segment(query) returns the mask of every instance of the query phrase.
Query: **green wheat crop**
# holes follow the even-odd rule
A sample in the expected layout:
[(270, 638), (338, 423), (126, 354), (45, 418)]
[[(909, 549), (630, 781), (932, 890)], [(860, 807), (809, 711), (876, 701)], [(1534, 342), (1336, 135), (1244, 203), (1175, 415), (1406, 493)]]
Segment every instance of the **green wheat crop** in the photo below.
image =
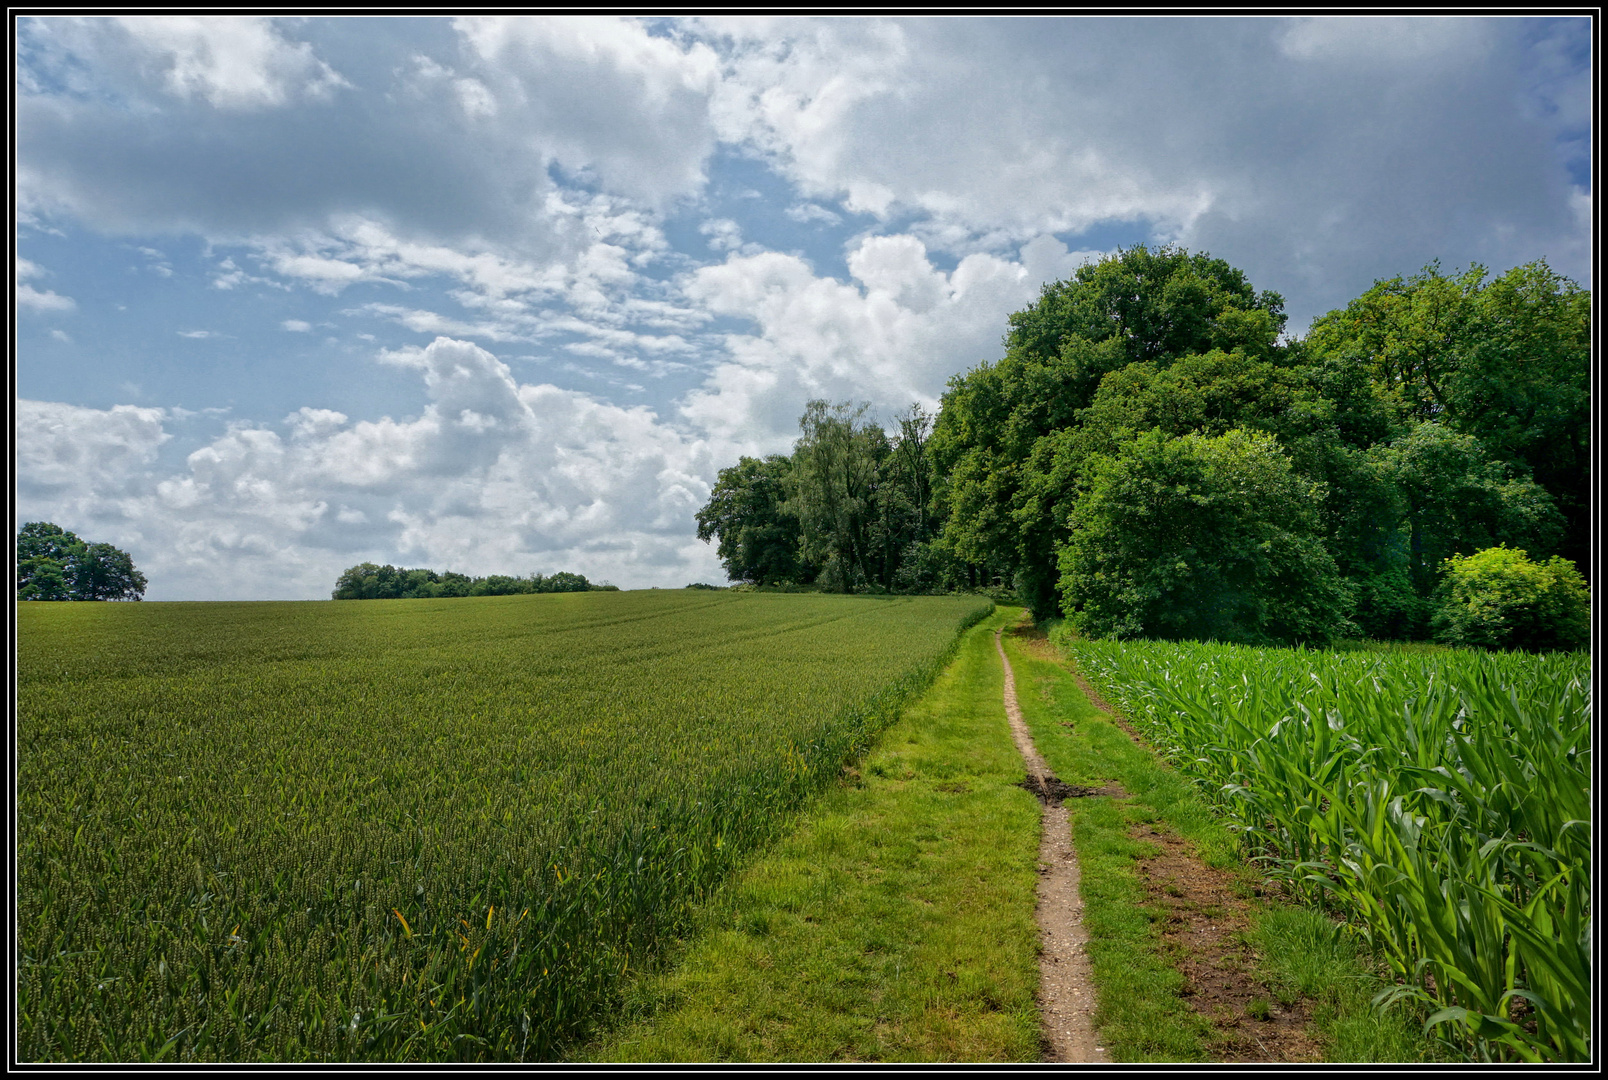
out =
[(1190, 643), (1076, 641), (1063, 634), (1058, 640), (1097, 687), (1232, 816), (1251, 849), (1298, 890), (1336, 906), (1390, 963), (1401, 984), (1380, 1002), (1412, 998), (1431, 1006), (1428, 1026), (1471, 1057), (1531, 1061), (1587, 1061), (1590, 1055), (1591, 682), (1589, 658), (1578, 654), (1310, 652)]
[(992, 607), (976, 598), (869, 598), (664, 591), (338, 604), (18, 605), (18, 1049), (21, 1060), (499, 1060), (552, 1058), (585, 1033), (631, 967), (642, 965), (741, 854), (768, 840), (933, 675), (962, 628)]

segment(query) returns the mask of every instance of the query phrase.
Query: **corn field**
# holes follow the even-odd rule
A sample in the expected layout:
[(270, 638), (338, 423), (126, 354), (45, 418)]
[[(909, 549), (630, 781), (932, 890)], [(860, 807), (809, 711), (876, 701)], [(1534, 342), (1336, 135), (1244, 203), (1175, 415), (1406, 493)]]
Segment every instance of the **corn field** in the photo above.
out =
[(1589, 658), (1580, 654), (1533, 655), (1463, 651), (1315, 652), (1188, 643), (1079, 641), (1060, 631), (1057, 641), (1096, 687), (1226, 812), (1252, 852), (1299, 893), (1337, 909), (1386, 959), (1399, 984), (1377, 1001), (1418, 1000), (1429, 1011), (1426, 1028), (1475, 1060), (1588, 1061), (1591, 1048), (1591, 691)]
[(992, 607), (978, 598), (872, 598), (665, 591), (337, 604), (22, 604), (18, 606), (18, 1053), (21, 1060), (551, 1060), (591, 1030), (632, 968), (646, 965), (741, 855), (770, 839), (936, 672), (962, 629)]

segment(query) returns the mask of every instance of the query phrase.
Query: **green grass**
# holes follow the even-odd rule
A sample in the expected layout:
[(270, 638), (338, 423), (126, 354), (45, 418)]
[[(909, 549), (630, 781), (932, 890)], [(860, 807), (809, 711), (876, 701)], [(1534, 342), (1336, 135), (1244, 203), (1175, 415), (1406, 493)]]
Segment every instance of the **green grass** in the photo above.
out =
[(629, 996), (624, 1025), (583, 1055), (590, 1061), (1038, 1061), (1041, 1053), (1038, 1007), (1038, 937), (1034, 916), (1040, 809), (1035, 799), (1016, 785), (1025, 773), (1003, 717), (1001, 670), (992, 644), (992, 628), (1014, 622), (1020, 612), (1008, 608), (968, 633), (954, 662), (873, 748), (858, 771), (808, 812), (797, 830), (736, 877), (704, 912), (700, 933), (690, 937), (664, 972), (640, 978)]
[(554, 1058), (613, 1004), (622, 973), (647, 962), (745, 854), (771, 841), (939, 670), (962, 625), (990, 610), (986, 599), (754, 595), (681, 590), (343, 604), (18, 604), (18, 1056), (23, 1060), (492, 1060)]
[[(1097, 787), (1114, 779), (1130, 795), (1126, 799), (1096, 796), (1067, 800), (1081, 872), (1089, 953), (1097, 992), (1096, 1024), (1115, 1061), (1210, 1061), (1214, 1028), (1179, 995), (1184, 979), (1163, 955), (1161, 936), (1134, 867), (1149, 846), (1128, 836), (1135, 823), (1158, 823), (1184, 839), (1205, 865), (1238, 875), (1247, 895), (1258, 878), (1248, 868), (1237, 836), (1197, 792), (1190, 780), (1133, 740), (1090, 703), (1067, 668), (1006, 635), (1007, 649), (1017, 679), (1021, 704), (1039, 750), (1056, 774), (1068, 783)], [(1261, 959), (1259, 975), (1284, 995), (1298, 994), (1312, 1000), (1314, 1033), (1330, 1061), (1421, 1061), (1431, 1049), (1399, 1013), (1380, 1017), (1368, 1002), (1381, 983), (1370, 962), (1321, 912), (1269, 902), (1251, 904), (1254, 924), (1248, 939)]]

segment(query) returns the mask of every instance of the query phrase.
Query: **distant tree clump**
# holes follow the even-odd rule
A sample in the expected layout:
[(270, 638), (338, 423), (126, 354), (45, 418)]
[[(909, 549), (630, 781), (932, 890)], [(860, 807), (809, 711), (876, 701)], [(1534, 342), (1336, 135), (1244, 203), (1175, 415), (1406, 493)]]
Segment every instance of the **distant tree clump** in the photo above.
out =
[(499, 575), (472, 577), (454, 572), (439, 573), (428, 569), (405, 569), (365, 562), (342, 572), (331, 598), (339, 600), (440, 598), (593, 591), (618, 591), (617, 586), (591, 583), (582, 575), (562, 571), (551, 575), (533, 574), (527, 578)]
[(141, 600), (148, 580), (135, 566), (127, 553), (109, 544), (85, 542), (75, 534), (49, 522), (31, 522), (23, 525), (17, 538), (17, 599), (34, 601), (86, 601)]
[(1433, 620), (1437, 639), (1451, 645), (1536, 651), (1584, 649), (1590, 642), (1590, 594), (1585, 580), (1568, 560), (1555, 556), (1539, 563), (1530, 559), (1525, 551), (1498, 546), (1467, 556), (1455, 555), (1446, 560), (1446, 573), (1441, 590), (1442, 603)]

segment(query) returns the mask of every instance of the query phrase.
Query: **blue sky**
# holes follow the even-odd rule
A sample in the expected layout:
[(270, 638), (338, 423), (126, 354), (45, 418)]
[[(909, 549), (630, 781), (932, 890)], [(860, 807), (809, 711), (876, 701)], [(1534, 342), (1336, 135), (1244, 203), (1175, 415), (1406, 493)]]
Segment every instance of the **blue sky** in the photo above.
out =
[(341, 569), (364, 560), (478, 573), (572, 570), (630, 588), (725, 579), (692, 523), (719, 471), (743, 454), (787, 451), (808, 398), (869, 400), (886, 420), (915, 400), (934, 408), (950, 376), (997, 356), (1008, 314), (1087, 260), (1140, 241), (1210, 251), (1286, 298), (1293, 333), (1384, 277), (1479, 262), (1497, 273), (1536, 258), (1591, 286), (1590, 26), (1586, 19), (710, 19), (26, 18), (17, 22), (16, 499), (18, 521), (45, 519), (127, 549), (151, 580), (147, 599), (292, 599), (326, 597)]

